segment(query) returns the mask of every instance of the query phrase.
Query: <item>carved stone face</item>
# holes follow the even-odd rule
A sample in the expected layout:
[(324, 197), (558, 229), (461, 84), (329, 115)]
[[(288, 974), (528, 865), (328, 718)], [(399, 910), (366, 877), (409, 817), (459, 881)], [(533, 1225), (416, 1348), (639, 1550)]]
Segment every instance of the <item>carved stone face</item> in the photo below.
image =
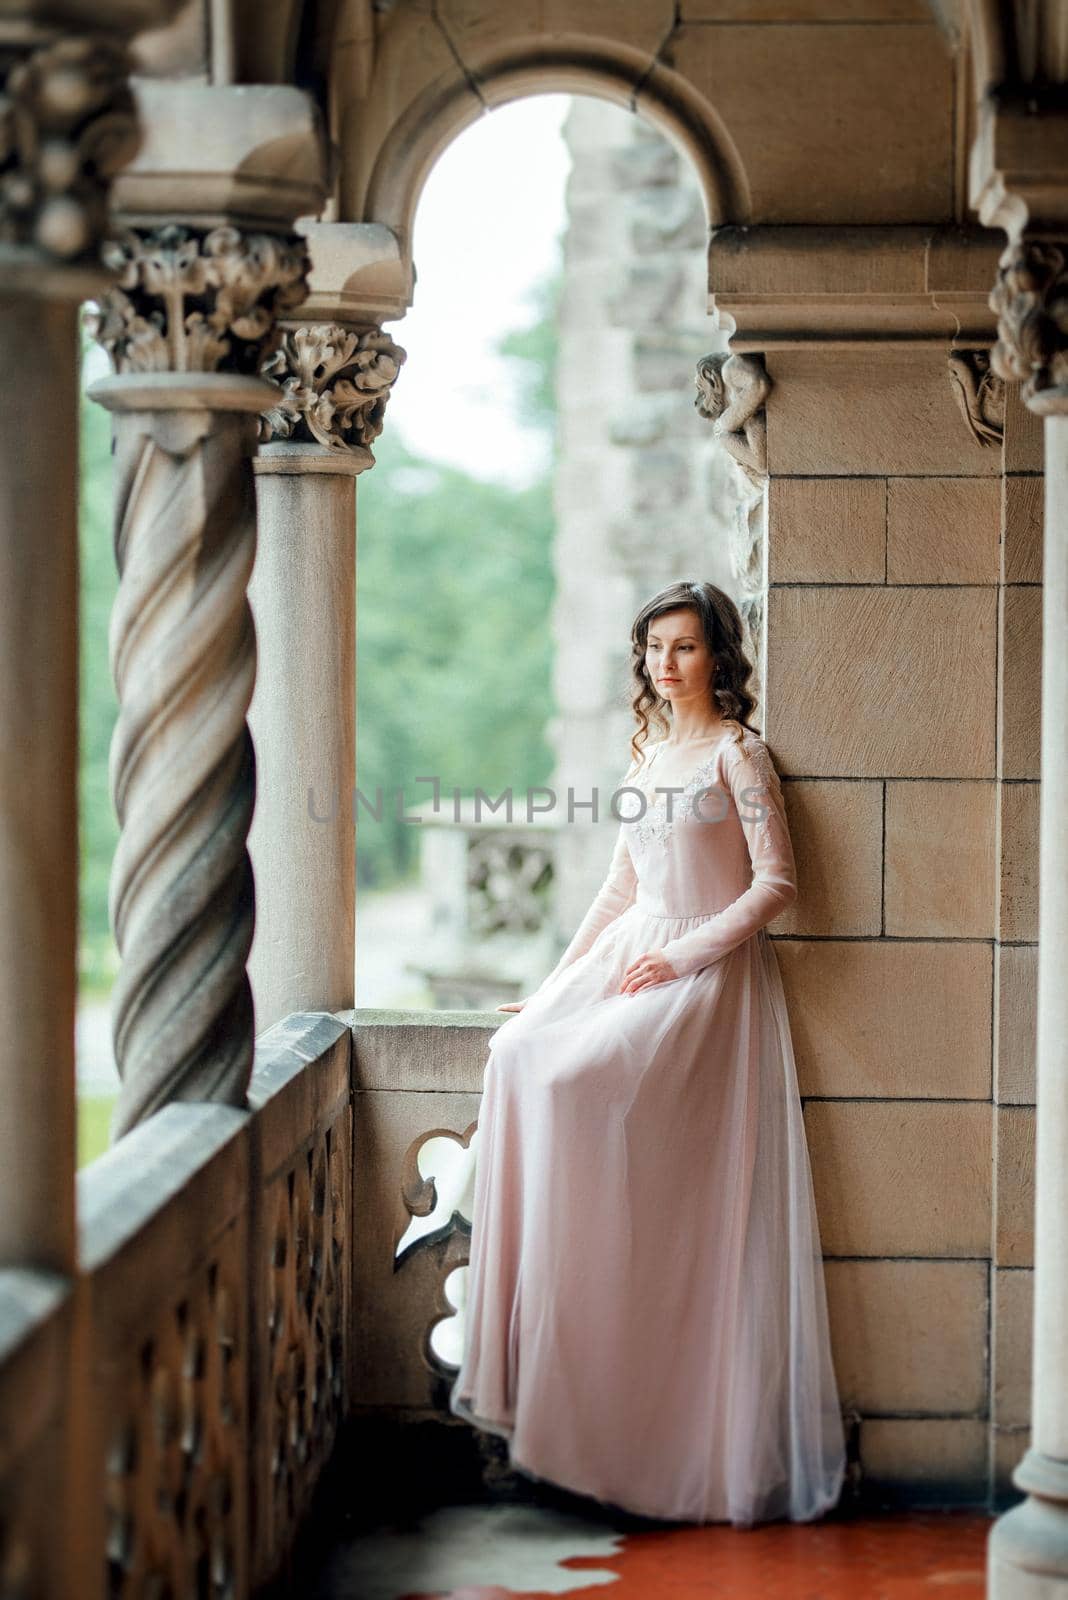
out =
[(702, 417), (713, 422), (718, 420), (726, 407), (726, 391), (722, 371), (724, 363), (729, 358), (725, 354), (717, 353), (702, 358), (697, 365), (695, 379), (697, 390), (695, 405)]

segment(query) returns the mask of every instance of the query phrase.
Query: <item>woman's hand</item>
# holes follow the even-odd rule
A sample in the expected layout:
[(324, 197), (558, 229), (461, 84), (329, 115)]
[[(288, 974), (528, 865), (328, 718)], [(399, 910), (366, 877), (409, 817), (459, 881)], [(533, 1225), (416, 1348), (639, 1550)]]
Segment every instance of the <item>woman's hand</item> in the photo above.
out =
[(620, 993), (635, 993), (645, 988), (676, 979), (678, 975), (659, 950), (641, 954), (626, 969)]
[(528, 1002), (530, 996), (520, 1001), (501, 1004), (495, 1008), (497, 1011), (510, 1012), (520, 1012)]

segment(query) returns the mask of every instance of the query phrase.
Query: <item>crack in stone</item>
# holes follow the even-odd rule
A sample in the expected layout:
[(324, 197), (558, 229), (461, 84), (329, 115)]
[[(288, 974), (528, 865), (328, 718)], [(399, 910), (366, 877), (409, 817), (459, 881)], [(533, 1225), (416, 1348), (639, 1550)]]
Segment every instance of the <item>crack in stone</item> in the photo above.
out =
[(681, 0), (676, 0), (673, 10), (673, 20), (650, 58), (648, 65), (637, 80), (631, 95), (630, 110), (638, 115), (638, 100), (656, 67), (661, 64), (665, 52), (682, 26), (681, 7)]
[(440, 31), (457, 66), (469, 87), (485, 111), (489, 112), (490, 108), (482, 92), (480, 84), (476, 76), (467, 66), (448, 28), (439, 14), (437, 0), (434, 0), (431, 10), (432, 19)]

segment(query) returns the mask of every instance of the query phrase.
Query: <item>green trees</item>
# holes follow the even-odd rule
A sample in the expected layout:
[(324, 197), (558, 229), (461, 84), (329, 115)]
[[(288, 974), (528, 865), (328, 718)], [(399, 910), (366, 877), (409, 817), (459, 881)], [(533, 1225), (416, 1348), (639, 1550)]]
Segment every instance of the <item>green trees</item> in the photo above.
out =
[(375, 447), (378, 465), (359, 480), (359, 536), (357, 606), (357, 764), (360, 790), (372, 804), (379, 785), (385, 799), (381, 824), (361, 807), (357, 840), (357, 882), (384, 887), (409, 873), (418, 853), (417, 827), (397, 819), (395, 790), (400, 787), (408, 807), (431, 799), (431, 786), (412, 781), (419, 775), (436, 775), (449, 799), (454, 788), (469, 796), (479, 786), (493, 796), (510, 785), (516, 794), (548, 780), (553, 761), (543, 730), (551, 707), (552, 463), (555, 422), (556, 302), (560, 280), (553, 278), (540, 287), (532, 325), (506, 334), (497, 348), (516, 365), (519, 412), (527, 426), (549, 436), (548, 470), (533, 486), (518, 491), (410, 456), (389, 426)]
[[(394, 790), (400, 786), (408, 807), (430, 798), (429, 786), (412, 781), (421, 774), (437, 774), (444, 789), (520, 790), (547, 781), (552, 759), (543, 731), (550, 704), (552, 487), (551, 467), (535, 485), (518, 491), (414, 456), (388, 426), (375, 447), (377, 466), (359, 479), (357, 698), (359, 787), (372, 799), (379, 784), (387, 800), (381, 825), (361, 813), (357, 875), (363, 884), (384, 886), (402, 879), (415, 864), (416, 828), (397, 820)], [(83, 988), (108, 989), (117, 961), (108, 923), (108, 878), (118, 833), (108, 788), (108, 751), (117, 708), (108, 663), (108, 621), (117, 583), (112, 543), (110, 419), (96, 404), (82, 402), (80, 847), (81, 851), (81, 972)], [(553, 436), (556, 280), (539, 293), (531, 326), (507, 334), (498, 347), (515, 364), (520, 411), (528, 426)]]

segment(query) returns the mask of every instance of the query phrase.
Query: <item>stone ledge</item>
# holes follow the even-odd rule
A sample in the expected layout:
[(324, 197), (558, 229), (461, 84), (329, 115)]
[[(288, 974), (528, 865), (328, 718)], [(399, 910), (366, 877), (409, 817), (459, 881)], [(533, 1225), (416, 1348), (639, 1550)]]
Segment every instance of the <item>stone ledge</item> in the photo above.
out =
[(1003, 244), (1000, 234), (975, 226), (794, 226), (722, 227), (713, 232), (709, 248), (709, 308), (717, 318), (726, 311), (739, 329), (730, 341), (733, 351), (767, 350), (815, 341), (843, 344), (946, 342), (959, 346), (991, 344), (997, 324), (988, 304)]
[(179, 218), (190, 227), (239, 226), (291, 232), (295, 219), (319, 213), (325, 201), (327, 160), (324, 132), (314, 101), (302, 91), (288, 85), (214, 86), (191, 80), (167, 81), (131, 79), (145, 138), (137, 158), (114, 180), (110, 209), (119, 224), (153, 226)]
[(353, 1090), (481, 1092), (483, 1082), (486, 1047), (494, 1031), (511, 1014), (479, 1011), (417, 1011), (359, 1008), (339, 1015), (351, 1019), (353, 1046)]

